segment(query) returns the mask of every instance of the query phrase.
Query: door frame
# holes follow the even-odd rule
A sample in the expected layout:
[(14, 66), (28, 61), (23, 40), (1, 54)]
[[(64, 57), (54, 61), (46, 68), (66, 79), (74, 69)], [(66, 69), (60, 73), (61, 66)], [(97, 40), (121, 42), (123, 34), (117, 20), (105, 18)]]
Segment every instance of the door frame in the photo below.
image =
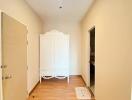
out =
[(2, 67), (1, 69), (2, 61), (1, 52), (2, 54), (1, 50), (2, 52), (1, 47), (1, 25), (2, 27), (1, 23), (2, 21), (1, 22), (2, 17), (1, 19), (2, 13), (1, 9), (0, 12), (0, 100), (3, 100), (3, 95), (2, 82)]

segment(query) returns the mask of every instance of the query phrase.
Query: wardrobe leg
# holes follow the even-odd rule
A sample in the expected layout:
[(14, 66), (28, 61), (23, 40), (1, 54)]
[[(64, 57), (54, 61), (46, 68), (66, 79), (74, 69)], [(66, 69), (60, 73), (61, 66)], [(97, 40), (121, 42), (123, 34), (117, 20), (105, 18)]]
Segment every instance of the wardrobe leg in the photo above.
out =
[(69, 85), (69, 75), (67, 78), (67, 82)]

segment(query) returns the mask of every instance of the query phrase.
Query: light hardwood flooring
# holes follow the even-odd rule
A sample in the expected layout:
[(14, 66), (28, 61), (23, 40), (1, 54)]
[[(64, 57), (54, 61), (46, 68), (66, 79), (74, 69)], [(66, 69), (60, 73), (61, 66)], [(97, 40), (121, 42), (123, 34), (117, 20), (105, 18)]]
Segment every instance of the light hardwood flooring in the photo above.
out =
[(27, 100), (77, 100), (76, 97), (75, 91), (75, 87), (78, 87), (85, 86), (85, 85), (84, 81), (83, 81), (81, 76), (71, 76), (70, 79), (70, 83), (68, 84), (66, 79), (62, 80), (55, 79), (47, 80), (43, 80), (41, 84), (38, 84), (36, 88), (34, 90), (29, 97), (29, 99)]

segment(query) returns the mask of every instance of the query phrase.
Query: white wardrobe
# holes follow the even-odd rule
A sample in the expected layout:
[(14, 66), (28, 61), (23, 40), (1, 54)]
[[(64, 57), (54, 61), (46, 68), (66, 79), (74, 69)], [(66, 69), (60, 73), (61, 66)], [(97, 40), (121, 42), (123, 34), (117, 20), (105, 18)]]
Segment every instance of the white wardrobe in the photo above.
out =
[(40, 37), (40, 83), (42, 78), (47, 79), (49, 79), (54, 77), (60, 79), (67, 78), (68, 83), (69, 81), (69, 35), (59, 32), (55, 30), (48, 32), (44, 34), (41, 34)]

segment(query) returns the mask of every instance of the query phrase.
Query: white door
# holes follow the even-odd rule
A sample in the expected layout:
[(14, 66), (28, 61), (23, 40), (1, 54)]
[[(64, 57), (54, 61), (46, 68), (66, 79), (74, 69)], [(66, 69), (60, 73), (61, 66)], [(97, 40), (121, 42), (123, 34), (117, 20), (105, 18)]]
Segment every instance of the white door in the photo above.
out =
[(2, 14), (2, 68), (3, 92), (3, 96), (4, 100), (26, 100), (27, 96), (27, 30), (25, 26), (19, 22), (3, 13)]

